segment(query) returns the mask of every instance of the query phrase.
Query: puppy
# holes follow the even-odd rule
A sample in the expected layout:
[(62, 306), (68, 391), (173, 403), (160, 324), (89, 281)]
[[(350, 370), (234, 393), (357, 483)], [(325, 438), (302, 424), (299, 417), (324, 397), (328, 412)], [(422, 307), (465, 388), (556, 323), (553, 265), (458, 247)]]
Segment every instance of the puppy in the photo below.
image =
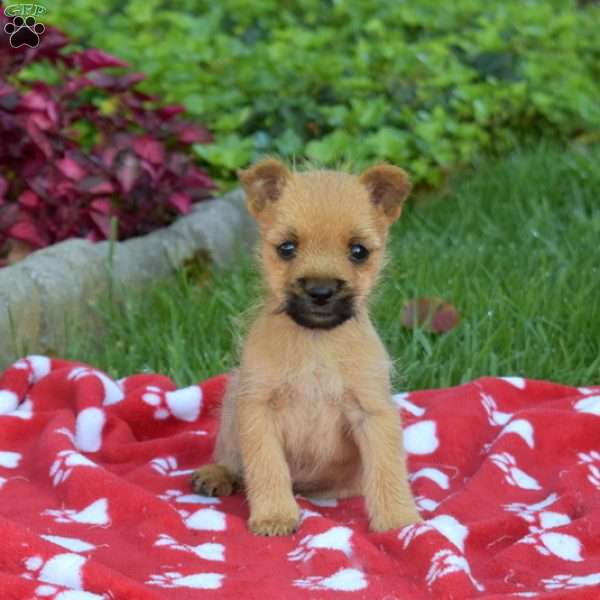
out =
[(299, 524), (299, 509), (293, 493), (316, 497), (344, 497), (364, 494), (372, 531), (384, 531), (420, 521), (408, 482), (399, 413), (390, 400), (390, 359), (369, 318), (367, 300), (383, 264), (386, 239), (390, 225), (398, 218), (411, 186), (404, 170), (384, 163), (370, 168), (358, 176), (332, 171), (292, 172), (277, 160), (267, 159), (240, 173), (249, 211), (259, 222), (266, 297), (242, 347), (240, 368), (232, 374), (224, 400), (213, 464), (195, 470), (191, 485), (198, 494), (223, 496), (245, 487), (250, 509), (249, 529), (259, 535), (283, 535), (292, 533)]

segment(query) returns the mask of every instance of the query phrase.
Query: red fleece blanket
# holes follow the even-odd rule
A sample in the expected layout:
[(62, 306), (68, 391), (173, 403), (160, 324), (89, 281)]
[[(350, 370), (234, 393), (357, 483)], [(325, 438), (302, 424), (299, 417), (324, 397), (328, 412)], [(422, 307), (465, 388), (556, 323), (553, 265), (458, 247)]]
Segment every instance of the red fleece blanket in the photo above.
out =
[(362, 498), (313, 502), (299, 497), (303, 519), (296, 535), (278, 538), (257, 538), (246, 530), (248, 507), (242, 495), (217, 500), (190, 493), (190, 474), (194, 468), (210, 460), (217, 426), (215, 413), (226, 382), (224, 375), (181, 390), (162, 375), (142, 374), (115, 381), (90, 366), (36, 356), (21, 359), (0, 376), (0, 598), (74, 600), (241, 598), (274, 599), (364, 598), (385, 600), (423, 598), (600, 598), (600, 388), (577, 388), (519, 378), (483, 378), (455, 388), (398, 394), (393, 398), (402, 413), (413, 489), (427, 522), (383, 534), (369, 533)]

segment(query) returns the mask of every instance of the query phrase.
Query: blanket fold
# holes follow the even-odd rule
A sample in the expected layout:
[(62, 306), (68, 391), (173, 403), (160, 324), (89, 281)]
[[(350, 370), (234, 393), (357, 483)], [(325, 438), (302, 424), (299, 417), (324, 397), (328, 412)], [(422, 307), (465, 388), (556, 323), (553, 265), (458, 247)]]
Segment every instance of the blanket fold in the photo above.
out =
[(579, 388), (515, 377), (486, 377), (452, 388), (399, 393), (392, 397), (403, 417), (404, 437), (413, 491), (426, 522), (381, 534), (369, 532), (363, 499), (315, 500), (297, 497), (302, 510), (301, 526), (293, 536), (260, 539), (247, 530), (248, 507), (243, 495), (212, 499), (191, 493), (191, 471), (210, 460), (218, 425), (218, 410), (228, 376), (222, 375), (179, 390), (167, 376), (148, 374), (133, 375), (117, 381), (89, 365), (32, 355), (15, 362), (0, 378), (0, 599), (94, 600), (240, 598), (457, 599), (535, 598), (589, 600), (600, 598), (600, 387)]

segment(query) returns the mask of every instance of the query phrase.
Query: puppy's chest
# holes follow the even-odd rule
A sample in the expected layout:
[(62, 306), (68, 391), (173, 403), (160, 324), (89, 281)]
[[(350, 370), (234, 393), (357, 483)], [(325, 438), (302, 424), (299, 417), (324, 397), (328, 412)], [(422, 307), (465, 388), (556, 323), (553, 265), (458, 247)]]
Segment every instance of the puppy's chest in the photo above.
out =
[(288, 454), (298, 458), (303, 454), (316, 452), (324, 454), (335, 453), (336, 448), (342, 444), (348, 429), (348, 423), (344, 413), (345, 399), (348, 392), (345, 386), (342, 374), (336, 369), (316, 365), (311, 369), (305, 369), (287, 378), (273, 391), (272, 404), (276, 423)]

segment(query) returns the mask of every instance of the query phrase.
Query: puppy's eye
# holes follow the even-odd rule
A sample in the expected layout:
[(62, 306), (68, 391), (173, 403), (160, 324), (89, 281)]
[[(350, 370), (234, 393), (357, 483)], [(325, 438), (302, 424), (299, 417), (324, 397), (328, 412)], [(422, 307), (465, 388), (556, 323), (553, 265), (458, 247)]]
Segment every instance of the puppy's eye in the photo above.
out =
[(280, 257), (286, 260), (290, 260), (294, 257), (296, 253), (297, 247), (296, 243), (292, 241), (285, 241), (277, 247), (277, 251)]
[(370, 253), (363, 245), (359, 244), (353, 244), (350, 249), (350, 257), (353, 262), (364, 262), (368, 257)]

